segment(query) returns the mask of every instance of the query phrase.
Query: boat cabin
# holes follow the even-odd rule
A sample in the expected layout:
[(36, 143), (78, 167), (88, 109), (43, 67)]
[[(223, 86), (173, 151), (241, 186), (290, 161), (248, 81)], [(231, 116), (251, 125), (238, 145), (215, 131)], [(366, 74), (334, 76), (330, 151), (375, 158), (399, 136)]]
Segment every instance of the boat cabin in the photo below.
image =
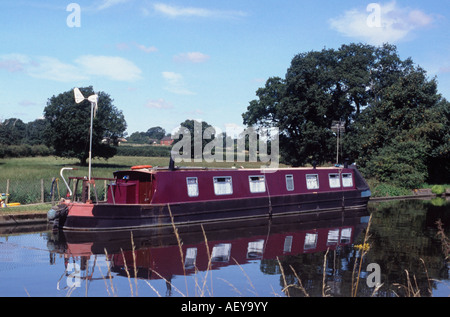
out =
[(167, 169), (146, 169), (119, 171), (114, 173), (115, 181), (110, 184), (108, 190), (108, 203), (119, 204), (161, 204), (195, 202), (217, 200), (240, 199), (269, 196), (280, 196), (304, 194), (316, 194), (320, 192), (347, 191), (356, 190), (355, 169), (335, 167), (331, 168), (289, 168), (272, 170), (250, 169), (199, 169), (191, 168), (171, 170)]

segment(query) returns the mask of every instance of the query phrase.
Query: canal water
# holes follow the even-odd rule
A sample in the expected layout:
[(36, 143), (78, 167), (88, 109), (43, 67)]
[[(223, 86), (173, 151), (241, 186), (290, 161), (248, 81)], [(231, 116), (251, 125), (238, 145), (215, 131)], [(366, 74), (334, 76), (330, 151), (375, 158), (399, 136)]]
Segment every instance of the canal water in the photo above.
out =
[[(430, 201), (412, 200), (370, 203), (366, 210), (359, 210), (275, 218), (178, 227), (176, 236), (172, 228), (106, 233), (54, 233), (45, 226), (25, 227), (0, 227), (0, 297), (78, 297), (129, 296), (150, 297), (242, 297), (331, 296), (386, 297), (419, 295), (425, 297), (448, 297), (450, 293), (449, 262), (440, 232), (449, 237), (450, 221), (450, 203), (442, 199), (435, 199)], [(440, 220), (443, 224), (441, 231), (436, 223)]]

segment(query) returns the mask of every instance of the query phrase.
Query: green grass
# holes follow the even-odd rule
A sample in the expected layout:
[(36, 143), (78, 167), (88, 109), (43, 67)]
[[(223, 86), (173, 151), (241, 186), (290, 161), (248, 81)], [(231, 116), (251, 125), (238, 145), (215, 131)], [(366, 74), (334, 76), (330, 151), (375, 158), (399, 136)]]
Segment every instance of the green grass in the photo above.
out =
[(52, 207), (51, 203), (45, 203), (43, 204), (39, 204), (23, 205), (5, 208), (1, 208), (0, 210), (0, 214), (7, 214), (28, 213), (47, 213), (51, 208)]
[[(18, 158), (0, 159), (0, 183), (7, 179), (16, 180), (50, 179), (53, 177), (59, 177), (61, 167), (73, 167), (78, 170), (72, 171), (66, 171), (67, 176), (88, 176), (88, 166), (80, 166), (78, 159), (67, 159), (52, 157), (29, 157), (25, 158)], [(128, 156), (116, 156), (108, 160), (100, 159), (94, 159), (92, 163), (92, 175), (96, 177), (112, 177), (112, 172), (123, 169), (127, 169), (135, 165), (169, 166), (169, 158), (165, 157), (150, 157)], [(176, 165), (189, 166), (225, 167), (242, 166), (249, 168), (254, 167), (259, 167), (263, 164), (259, 162), (240, 162), (236, 163), (224, 162), (205, 163), (183, 162)]]

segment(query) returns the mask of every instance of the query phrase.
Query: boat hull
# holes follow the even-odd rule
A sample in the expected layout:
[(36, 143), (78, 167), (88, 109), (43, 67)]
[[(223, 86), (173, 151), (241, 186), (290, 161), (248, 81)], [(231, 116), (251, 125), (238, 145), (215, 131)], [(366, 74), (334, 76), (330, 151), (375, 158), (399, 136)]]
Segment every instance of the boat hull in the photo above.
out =
[(340, 210), (344, 212), (350, 212), (355, 209), (366, 208), (369, 198), (360, 190), (349, 191), (301, 194), (267, 197), (261, 197), (249, 199), (235, 199), (212, 201), (206, 201), (186, 203), (160, 204), (119, 204), (101, 203), (97, 204), (77, 203), (67, 203), (68, 211), (65, 221), (59, 221), (56, 229), (91, 231), (120, 230), (126, 229), (158, 227), (211, 222), (234, 219), (238, 220), (262, 217), (273, 217), (299, 213), (316, 213)]

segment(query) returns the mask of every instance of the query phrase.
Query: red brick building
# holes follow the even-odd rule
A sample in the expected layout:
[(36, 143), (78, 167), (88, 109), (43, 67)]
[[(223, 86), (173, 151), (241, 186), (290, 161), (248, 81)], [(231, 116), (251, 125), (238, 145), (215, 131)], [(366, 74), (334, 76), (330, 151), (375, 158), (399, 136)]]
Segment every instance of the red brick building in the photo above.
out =
[(170, 146), (175, 141), (169, 136), (167, 136), (165, 137), (160, 140), (160, 144), (166, 146)]

